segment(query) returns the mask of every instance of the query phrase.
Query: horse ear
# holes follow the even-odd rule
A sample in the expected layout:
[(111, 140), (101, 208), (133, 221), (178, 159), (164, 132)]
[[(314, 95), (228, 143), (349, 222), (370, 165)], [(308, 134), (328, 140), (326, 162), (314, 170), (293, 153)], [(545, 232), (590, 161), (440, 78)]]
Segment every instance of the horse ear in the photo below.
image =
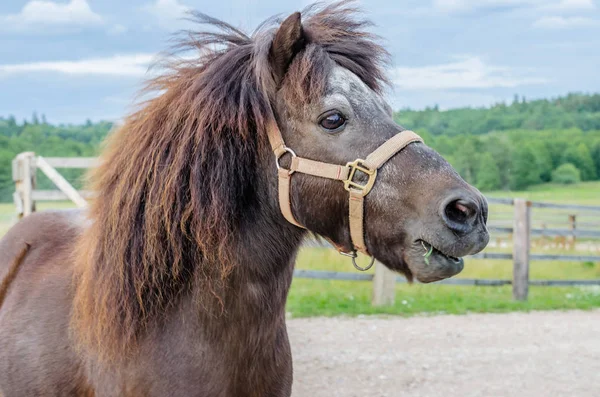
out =
[(304, 48), (306, 40), (305, 34), (302, 27), (300, 12), (296, 12), (284, 20), (276, 33), (270, 49), (270, 62), (276, 84), (279, 86), (288, 68), (296, 54)]

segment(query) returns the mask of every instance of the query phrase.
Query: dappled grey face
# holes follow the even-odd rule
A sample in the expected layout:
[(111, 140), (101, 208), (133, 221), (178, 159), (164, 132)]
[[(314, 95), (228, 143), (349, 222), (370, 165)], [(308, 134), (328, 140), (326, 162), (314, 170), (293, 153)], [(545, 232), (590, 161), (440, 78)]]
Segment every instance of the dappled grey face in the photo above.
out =
[[(390, 106), (384, 101), (382, 97), (372, 90), (354, 74), (343, 68), (335, 66), (329, 75), (325, 94), (317, 104), (309, 105), (305, 112), (299, 112), (294, 109), (289, 109), (287, 113), (290, 117), (290, 126), (294, 130), (285, 136), (286, 144), (293, 148), (302, 148), (302, 155), (310, 158), (337, 163), (344, 164), (357, 158), (364, 158), (383, 142), (402, 130), (393, 120)], [(328, 129), (338, 117), (343, 118), (344, 122), (339, 128)]]
[[(440, 155), (423, 144), (413, 143), (398, 153), (380, 169), (373, 189), (365, 199), (365, 239), (369, 252), (387, 266), (425, 282), (437, 280), (451, 276), (462, 270), (463, 262), (458, 258), (484, 249), (489, 238), (486, 228), (487, 205), (479, 192), (464, 181)], [(300, 112), (279, 97), (279, 114), (285, 114), (282, 127), (286, 144), (302, 157), (335, 164), (345, 164), (356, 159), (364, 159), (388, 139), (404, 130), (394, 122), (390, 106), (353, 73), (336, 65), (329, 74), (325, 94), (318, 102)], [(341, 183), (308, 175), (296, 174), (292, 186), (292, 206), (298, 220), (310, 230), (326, 237), (348, 250), (352, 248), (348, 224), (348, 194)], [(358, 175), (357, 179), (365, 181), (366, 175)]]

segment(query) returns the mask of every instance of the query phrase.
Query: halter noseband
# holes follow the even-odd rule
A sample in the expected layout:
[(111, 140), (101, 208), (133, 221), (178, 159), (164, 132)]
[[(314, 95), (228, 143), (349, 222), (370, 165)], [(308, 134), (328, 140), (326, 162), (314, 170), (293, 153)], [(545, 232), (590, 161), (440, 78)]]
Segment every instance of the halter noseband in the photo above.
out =
[[(374, 264), (374, 257), (367, 267), (363, 268), (357, 265), (355, 259), (358, 251), (370, 256), (366, 247), (364, 239), (364, 198), (371, 191), (377, 176), (377, 170), (397, 153), (411, 143), (416, 142), (423, 142), (422, 138), (414, 132), (407, 130), (401, 132), (389, 139), (368, 155), (365, 160), (359, 159), (349, 162), (344, 166), (316, 161), (297, 156), (292, 149), (286, 147), (279, 129), (275, 121), (270, 124), (267, 132), (269, 141), (275, 156), (278, 173), (278, 194), (281, 211), (286, 220), (299, 227), (305, 228), (298, 223), (293, 215), (291, 207), (290, 192), (291, 175), (296, 172), (341, 181), (349, 194), (349, 223), (350, 233), (353, 250), (349, 252), (345, 252), (337, 246), (336, 248), (340, 254), (352, 257), (354, 266), (359, 270), (367, 270)], [(279, 163), (280, 158), (287, 153), (293, 156), (289, 170), (281, 167)], [(368, 175), (368, 180), (364, 185), (354, 181), (356, 170)]]

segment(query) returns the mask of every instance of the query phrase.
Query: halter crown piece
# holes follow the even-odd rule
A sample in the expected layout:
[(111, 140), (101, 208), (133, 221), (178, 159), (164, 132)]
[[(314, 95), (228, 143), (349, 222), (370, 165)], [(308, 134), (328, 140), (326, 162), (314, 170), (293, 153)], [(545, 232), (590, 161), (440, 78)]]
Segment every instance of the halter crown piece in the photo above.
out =
[[(300, 157), (295, 154), (293, 150), (285, 146), (281, 133), (275, 121), (273, 121), (267, 131), (269, 142), (274, 153), (278, 172), (278, 195), (281, 212), (287, 221), (299, 227), (305, 228), (297, 222), (292, 212), (290, 194), (291, 177), (293, 173), (297, 172), (340, 181), (344, 183), (344, 187), (349, 193), (349, 226), (353, 250), (347, 253), (338, 248), (339, 253), (351, 257), (355, 268), (362, 271), (367, 270), (372, 267), (374, 260), (373, 256), (369, 265), (364, 268), (356, 264), (357, 250), (370, 256), (366, 247), (364, 239), (364, 200), (376, 181), (377, 171), (380, 167), (409, 144), (415, 142), (423, 142), (422, 138), (412, 131), (406, 130), (399, 133), (389, 139), (368, 155), (366, 159), (358, 159), (348, 162), (345, 166), (321, 162)], [(286, 153), (290, 154), (292, 158), (290, 169), (285, 169), (281, 167), (279, 160)], [(353, 181), (357, 170), (368, 176), (368, 181), (364, 184)]]

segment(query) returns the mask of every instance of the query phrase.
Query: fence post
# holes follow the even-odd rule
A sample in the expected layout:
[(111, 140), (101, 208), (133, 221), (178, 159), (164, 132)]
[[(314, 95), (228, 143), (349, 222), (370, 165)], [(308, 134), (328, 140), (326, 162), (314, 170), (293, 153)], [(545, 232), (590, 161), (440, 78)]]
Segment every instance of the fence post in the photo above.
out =
[(529, 277), (530, 230), (531, 212), (531, 202), (523, 199), (514, 199), (513, 255), (513, 297), (517, 300), (527, 300), (528, 295)]
[(574, 250), (576, 245), (576, 238), (575, 234), (576, 228), (576, 215), (574, 214), (568, 216), (569, 220), (569, 227), (570, 229), (573, 233), (569, 237), (568, 239), (570, 247), (570, 250)]
[(15, 183), (15, 193), (13, 196), (15, 202), (19, 217), (27, 216), (35, 211), (35, 203), (33, 200), (33, 190), (35, 189), (36, 179), (36, 169), (35, 152), (22, 152), (12, 161), (13, 175), (13, 180)]
[(373, 288), (372, 305), (374, 306), (393, 305), (395, 301), (395, 284), (396, 274), (378, 261), (375, 262), (375, 271), (373, 281)]

